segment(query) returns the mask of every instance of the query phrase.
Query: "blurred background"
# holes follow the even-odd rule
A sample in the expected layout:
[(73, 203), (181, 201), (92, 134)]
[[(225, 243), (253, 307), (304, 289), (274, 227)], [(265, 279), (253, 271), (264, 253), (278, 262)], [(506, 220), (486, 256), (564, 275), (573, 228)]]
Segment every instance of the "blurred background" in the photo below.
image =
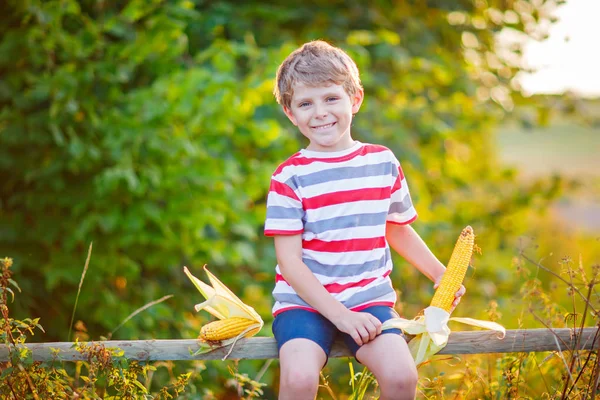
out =
[[(475, 256), (465, 282), (467, 293), (454, 315), (496, 320), (509, 329), (567, 326), (566, 314), (580, 310), (562, 281), (524, 258), (534, 260), (559, 275), (569, 266), (592, 274), (600, 256), (600, 61), (593, 55), (600, 32), (600, 3), (594, 0), (326, 1), (275, 1), (135, 0), (111, 2), (102, 0), (7, 0), (0, 5), (0, 257), (13, 257), (16, 280), (22, 290), (11, 305), (14, 318), (39, 317), (46, 331), (30, 338), (39, 342), (112, 339), (193, 339), (211, 316), (193, 311), (193, 305), (203, 300), (182, 272), (184, 264), (201, 279), (204, 264), (266, 320), (260, 336), (272, 336), (270, 328), (275, 259), (272, 240), (262, 236), (267, 189), (276, 166), (307, 143), (285, 117), (272, 96), (276, 67), (290, 52), (308, 40), (323, 39), (346, 50), (358, 64), (365, 89), (365, 102), (351, 130), (355, 139), (385, 145), (395, 152), (406, 174), (419, 217), (413, 225), (443, 262), (447, 262), (461, 228), (472, 225), (482, 254)], [(173, 363), (155, 373), (157, 385), (184, 371), (194, 371), (188, 398), (236, 398), (240, 383), (232, 378), (231, 368), (265, 382), (263, 398), (275, 398), (278, 362), (243, 361)], [(505, 374), (507, 358), (468, 356), (431, 363), (421, 369), (420, 395), (426, 398), (464, 392), (465, 372), (480, 369), (486, 384), (462, 398), (508, 393)], [(431, 283), (397, 256), (392, 279), (400, 295), (398, 312), (410, 319), (429, 303), (433, 292)], [(321, 398), (346, 398), (351, 392), (348, 360), (335, 359), (326, 366)], [(551, 392), (543, 378), (533, 377), (520, 391), (534, 398)], [(127, 319), (135, 310), (168, 295), (172, 296)], [(94, 244), (84, 281), (82, 275), (90, 243)]]

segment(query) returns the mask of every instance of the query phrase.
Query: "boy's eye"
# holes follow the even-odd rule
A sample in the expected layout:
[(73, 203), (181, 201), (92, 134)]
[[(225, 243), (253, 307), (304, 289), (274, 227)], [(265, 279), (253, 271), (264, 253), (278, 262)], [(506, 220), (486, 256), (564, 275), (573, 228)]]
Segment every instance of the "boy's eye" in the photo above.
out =
[(303, 102), (299, 104), (299, 107), (305, 107), (309, 105), (311, 103), (305, 102)]
[(333, 101), (338, 100), (338, 97), (329, 97), (328, 96), (327, 101)]

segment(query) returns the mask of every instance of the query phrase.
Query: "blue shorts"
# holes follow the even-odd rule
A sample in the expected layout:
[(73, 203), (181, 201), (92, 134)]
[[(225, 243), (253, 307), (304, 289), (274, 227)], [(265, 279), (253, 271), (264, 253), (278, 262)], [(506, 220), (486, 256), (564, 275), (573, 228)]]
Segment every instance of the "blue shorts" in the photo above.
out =
[[(321, 346), (328, 358), (333, 343), (337, 337), (341, 338), (348, 348), (354, 357), (356, 357), (356, 353), (360, 347), (351, 336), (345, 333), (338, 331), (334, 324), (319, 313), (302, 309), (291, 309), (278, 314), (275, 318), (272, 327), (279, 351), (284, 344), (290, 340), (302, 338), (310, 340)], [(399, 317), (393, 308), (386, 306), (372, 306), (359, 311), (369, 313), (379, 319), (382, 323), (389, 319)], [(390, 333), (403, 335), (402, 330), (393, 328), (385, 330), (380, 334), (388, 334)]]

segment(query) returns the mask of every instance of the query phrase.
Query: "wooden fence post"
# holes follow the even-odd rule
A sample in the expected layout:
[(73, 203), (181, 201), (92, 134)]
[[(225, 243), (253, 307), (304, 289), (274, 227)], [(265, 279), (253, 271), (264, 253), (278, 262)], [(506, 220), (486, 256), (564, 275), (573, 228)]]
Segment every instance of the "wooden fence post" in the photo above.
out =
[[(563, 328), (559, 329), (541, 329), (507, 330), (504, 338), (500, 339), (495, 331), (477, 331), (451, 332), (447, 346), (437, 354), (473, 354), (496, 353), (590, 350), (599, 348), (598, 328), (571, 329)], [(216, 349), (208, 353), (192, 355), (198, 348), (198, 341), (194, 339), (174, 339), (158, 340), (121, 340), (89, 342), (102, 345), (108, 348), (118, 348), (123, 350), (125, 357), (131, 360), (147, 361), (170, 360), (174, 361), (189, 360), (211, 360), (222, 359), (230, 350), (229, 346)], [(248, 339), (240, 339), (236, 344), (227, 358), (232, 360), (255, 359), (270, 359), (278, 357), (275, 340), (271, 337), (255, 337)], [(78, 351), (72, 342), (56, 342), (52, 343), (29, 343), (22, 346), (32, 350), (33, 361), (74, 361), (85, 360), (85, 356)], [(349, 353), (342, 343), (336, 342), (329, 357), (349, 357)], [(0, 362), (9, 361), (9, 346), (0, 345)]]

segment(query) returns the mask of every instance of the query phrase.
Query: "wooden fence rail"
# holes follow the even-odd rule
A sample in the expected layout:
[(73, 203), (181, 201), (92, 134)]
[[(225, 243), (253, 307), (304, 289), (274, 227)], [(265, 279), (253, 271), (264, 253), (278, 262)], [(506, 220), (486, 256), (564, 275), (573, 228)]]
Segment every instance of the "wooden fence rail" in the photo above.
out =
[[(471, 331), (451, 333), (448, 344), (439, 354), (470, 354), (555, 351), (560, 350), (590, 350), (600, 348), (600, 336), (597, 328), (587, 328), (576, 330), (564, 328), (558, 329), (507, 330), (506, 335), (503, 339), (498, 338), (498, 333), (491, 331)], [(194, 356), (191, 354), (198, 349), (198, 341), (193, 339), (139, 340), (99, 341), (94, 343), (103, 345), (107, 348), (118, 348), (124, 350), (124, 356), (131, 360), (149, 361), (170, 360), (174, 361), (189, 360), (210, 360), (221, 359), (230, 351), (229, 347), (219, 348), (210, 352)], [(248, 339), (239, 339), (227, 359), (235, 360), (252, 359), (270, 359), (278, 357), (275, 339), (267, 337), (256, 337)], [(74, 342), (55, 342), (53, 343), (30, 343), (23, 346), (31, 350), (34, 361), (74, 361), (85, 360), (85, 356), (75, 349)], [(329, 357), (348, 357), (349, 353), (342, 343), (336, 342)], [(7, 361), (9, 357), (9, 348), (5, 345), (0, 345), (0, 362)]]

